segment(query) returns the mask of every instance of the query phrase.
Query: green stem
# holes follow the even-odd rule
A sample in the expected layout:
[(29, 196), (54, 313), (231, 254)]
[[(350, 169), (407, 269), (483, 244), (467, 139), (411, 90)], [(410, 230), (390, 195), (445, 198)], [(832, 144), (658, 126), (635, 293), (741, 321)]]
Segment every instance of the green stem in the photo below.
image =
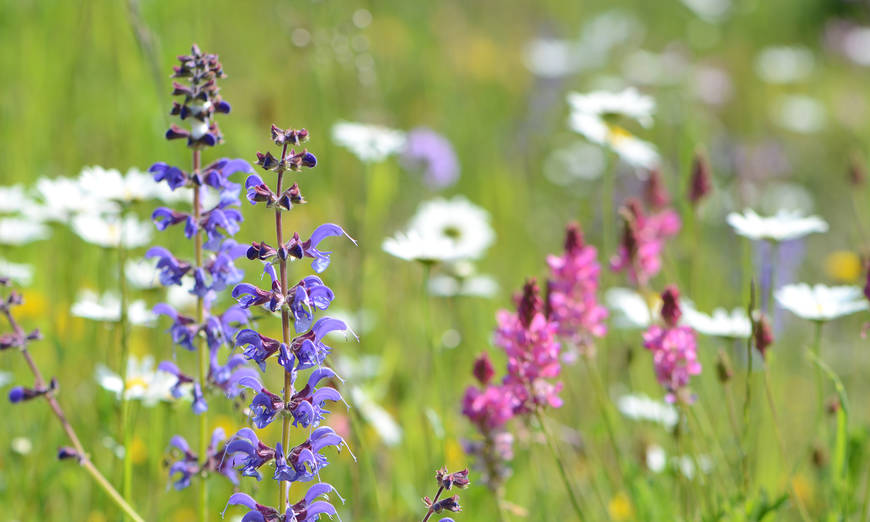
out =
[[(770, 381), (769, 367), (765, 366), (764, 371), (764, 380), (767, 398), (773, 422), (775, 435), (781, 459), (784, 464), (788, 461), (784, 443), (779, 425), (778, 415)], [(805, 506), (796, 491), (794, 487), (792, 479), (793, 475), (793, 471), (787, 471), (788, 490), (793, 501), (798, 509), (802, 519), (806, 522), (810, 522), (811, 520)]]
[(608, 436), (609, 442), (612, 448), (617, 465), (616, 468), (619, 476), (620, 484), (624, 483), (624, 470), (621, 456), (622, 454), (616, 438), (609, 405), (609, 396), (606, 391), (600, 375), (592, 358), (584, 355), (583, 358), (596, 391), (596, 398), (598, 403)]
[(751, 392), (753, 361), (752, 345), (753, 341), (751, 334), (747, 339), (746, 350), (747, 366), (744, 401), (743, 408), (743, 429), (742, 438), (743, 440), (742, 447), (746, 449), (742, 454), (743, 484), (743, 493), (746, 495), (749, 491), (750, 476), (749, 469), (749, 458), (748, 443), (748, 436), (750, 424), (750, 416)]
[(602, 224), (603, 236), (602, 241), (603, 251), (608, 255), (614, 251), (614, 245), (616, 238), (614, 208), (614, 200), (616, 168), (618, 161), (614, 154), (609, 154), (610, 158), (610, 166), (604, 174), (603, 186), (602, 209)]
[[(205, 394), (207, 388), (208, 352), (203, 346), (202, 337), (198, 335), (195, 339), (198, 362), (198, 376), (201, 393)], [(198, 455), (204, 466), (206, 457), (209, 440), (207, 416), (207, 412), (202, 412), (199, 416), (199, 434)], [(199, 509), (198, 514), (200, 522), (208, 522), (208, 497), (207, 478), (204, 474), (200, 479), (199, 492)], [(203, 258), (202, 235), (199, 231), (194, 237), (195, 255), (194, 272), (203, 266)], [(200, 220), (202, 211), (201, 194), (201, 187), (197, 185), (193, 189), (193, 199), (194, 221), (198, 224)], [(193, 166), (192, 173), (194, 177), (198, 178), (201, 162), (201, 152), (198, 148), (193, 150)], [(196, 310), (197, 324), (202, 325), (204, 321), (204, 306), (202, 297), (197, 297)]]
[(562, 480), (570, 499), (573, 509), (579, 520), (585, 520), (582, 509), (571, 484), (563, 462), (560, 456), (554, 440), (539, 410), (536, 408), (534, 413), (539, 423), (544, 434), (549, 448), (559, 470)]
[(870, 508), (870, 466), (868, 466), (867, 472), (865, 476), (864, 495), (860, 515), (863, 522), (867, 522), (870, 521), (870, 511), (867, 509)]
[[(818, 400), (818, 407), (816, 423), (817, 425), (824, 420), (824, 378), (823, 371), (820, 365), (815, 365), (816, 369), (816, 381)], [(814, 338), (812, 349), (819, 361), (821, 361), (821, 342), (823, 321), (816, 321), (815, 327)], [(826, 432), (825, 425), (823, 422), (823, 431)]]
[(135, 522), (144, 522), (144, 520), (124, 499), (111, 485), (88, 458), (81, 458), (81, 466), (86, 470), (100, 487), (123, 511), (129, 518)]
[(127, 395), (127, 390), (129, 363), (129, 332), (128, 309), (128, 290), (125, 265), (127, 257), (127, 251), (125, 243), (124, 226), (124, 219), (126, 215), (126, 207), (120, 214), (120, 227), (118, 251), (119, 266), (120, 304), (120, 313), (119, 320), (121, 355), (120, 361), (122, 381), (121, 399), (121, 439), (124, 449), (123, 472), (123, 496), (126, 501), (130, 502), (132, 498), (133, 457), (132, 453), (132, 433), (130, 419), (130, 405)]

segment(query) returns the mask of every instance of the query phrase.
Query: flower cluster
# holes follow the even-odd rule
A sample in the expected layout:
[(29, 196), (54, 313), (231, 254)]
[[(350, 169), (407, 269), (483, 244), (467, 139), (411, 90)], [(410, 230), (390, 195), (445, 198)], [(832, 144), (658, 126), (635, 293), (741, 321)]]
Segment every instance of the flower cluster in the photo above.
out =
[[(339, 225), (322, 224), (304, 241), (297, 232), (285, 239), (281, 214), (305, 202), (296, 182), (284, 190), (284, 174), (316, 166), (316, 157), (306, 150), (297, 151), (292, 149), (309, 139), (307, 130), (281, 129), (273, 124), (271, 132), (273, 142), (283, 148), (280, 157), (259, 153), (257, 163), (263, 170), (278, 175), (275, 191), (258, 175), (252, 174), (246, 179), (247, 199), (253, 206), (262, 203), (276, 213), (276, 244), (272, 246), (263, 241), (253, 242), (246, 250), (247, 259), (262, 262), (271, 283), (267, 290), (248, 283), (236, 284), (232, 293), (242, 311), (257, 306), (282, 315), (282, 340), (274, 339), (250, 328), (240, 330), (235, 337), (235, 345), (243, 348), (240, 357), (255, 362), (265, 374), (269, 359), (275, 359), (284, 376), (283, 393), (275, 393), (266, 388), (258, 374), (228, 379), (234, 384), (251, 389), (254, 395), (249, 408), (254, 426), (261, 429), (279, 419), (283, 426), (282, 440), (271, 446), (261, 441), (252, 429), (241, 429), (226, 447), (226, 456), (232, 458), (242, 475), (261, 479), (261, 468), (268, 463), (273, 466), (272, 478), (280, 482), (281, 504), (276, 508), (258, 504), (248, 494), (238, 493), (230, 498), (228, 505), (241, 505), (250, 509), (243, 519), (263, 521), (314, 521), (323, 513), (331, 517), (337, 513), (328, 501), (316, 499), (335, 490), (324, 482), (313, 485), (299, 502), (292, 505), (287, 497), (289, 483), (319, 480), (320, 472), (329, 463), (323, 451), (330, 447), (347, 448), (346, 441), (331, 428), (319, 425), (328, 412), (326, 405), (344, 400), (339, 391), (328, 383), (341, 380), (334, 371), (323, 365), (331, 349), (324, 341), (327, 334), (334, 331), (350, 331), (345, 322), (330, 317), (314, 318), (314, 312), (329, 309), (335, 295), (319, 276), (310, 275), (288, 285), (287, 262), (310, 257), (314, 272), (321, 273), (330, 265), (330, 253), (319, 249), (320, 243), (329, 236), (349, 237)], [(308, 438), (292, 448), (289, 444), (291, 420), (293, 426), (308, 428)], [(308, 378), (299, 386), (300, 371), (311, 369)], [(290, 337), (291, 324), (296, 336)]]
[[(433, 514), (439, 514), (445, 511), (454, 512), (461, 512), (462, 508), (459, 504), (459, 495), (454, 495), (447, 497), (441, 498), (442, 493), (449, 492), (452, 488), (462, 489), (467, 488), (470, 484), (468, 477), (468, 469), (452, 473), (449, 473), (446, 466), (436, 471), (436, 478), (439, 488), (433, 500), (427, 496), (423, 498), (423, 503), (427, 508), (427, 512), (422, 521), (427, 522)], [(443, 518), (438, 522), (454, 522), (452, 518)]]
[(608, 310), (597, 301), (600, 268), (595, 247), (584, 244), (582, 234), (577, 224), (571, 224), (567, 228), (564, 246), (566, 252), (561, 256), (549, 255), (547, 261), (550, 271), (550, 277), (547, 288), (547, 316), (558, 324), (558, 333), (562, 338), (570, 341), (586, 353), (592, 353), (592, 339), (598, 337), (603, 337), (606, 333), (606, 326), (604, 322), (608, 315)]
[(624, 227), (621, 242), (617, 253), (611, 260), (610, 264), (612, 271), (626, 271), (631, 282), (643, 286), (661, 270), (661, 252), (667, 239), (677, 234), (681, 227), (681, 222), (678, 215), (672, 210), (668, 209), (652, 214), (645, 213), (639, 201), (630, 198), (623, 209)]
[(500, 384), (492, 384), (495, 371), (485, 352), (475, 362), (473, 372), (480, 386), (467, 387), (462, 403), (462, 412), (472, 422), (483, 437), (483, 441), (466, 443), (466, 451), (478, 457), (484, 474), (484, 482), (495, 491), (510, 472), (504, 464), (512, 459), (512, 435), (504, 429), (505, 424), (514, 416), (532, 413), (547, 407), (560, 407), (562, 402), (558, 395), (562, 387), (560, 382), (552, 382), (559, 374), (561, 367), (559, 359), (561, 347), (557, 337), (559, 325), (545, 315), (545, 309), (536, 283), (533, 279), (524, 284), (523, 292), (517, 299), (517, 312), (502, 310), (498, 313), (494, 342), (507, 354), (507, 373)]
[(677, 402), (690, 403), (695, 400), (688, 387), (690, 376), (701, 374), (701, 365), (698, 359), (695, 332), (688, 326), (678, 326), (678, 322), (682, 314), (679, 303), (679, 292), (676, 287), (668, 286), (662, 294), (661, 316), (665, 326), (653, 324), (643, 333), (644, 347), (653, 352), (653, 363), (657, 379), (667, 392), (666, 398), (668, 402)]
[[(221, 159), (202, 167), (201, 151), (223, 141), (217, 125), (212, 119), (215, 113), (229, 113), (230, 107), (218, 94), (217, 80), (225, 76), (216, 55), (204, 54), (194, 44), (190, 54), (177, 57), (181, 65), (174, 67), (173, 95), (181, 97), (172, 107), (171, 114), (192, 122), (189, 130), (173, 124), (166, 134), (166, 139), (187, 138), (187, 144), (192, 150), (192, 168), (190, 172), (163, 162), (156, 163), (148, 169), (156, 183), (164, 182), (171, 192), (191, 189), (192, 211), (181, 211), (165, 207), (154, 209), (151, 218), (158, 231), (183, 222), (185, 237), (193, 240), (194, 260), (184, 260), (162, 246), (155, 246), (147, 251), (146, 258), (155, 260), (160, 283), (166, 286), (184, 288), (196, 299), (196, 316), (189, 316), (165, 303), (155, 305), (153, 312), (171, 319), (169, 331), (174, 346), (197, 352), (198, 376), (184, 373), (176, 360), (160, 362), (158, 369), (174, 377), (175, 381), (170, 390), (174, 398), (191, 397), (193, 413), (201, 416), (208, 410), (207, 395), (210, 390), (220, 390), (229, 398), (238, 396), (242, 390), (239, 381), (256, 376), (256, 370), (245, 366), (246, 360), (240, 354), (228, 355), (222, 364), (222, 347), (231, 350), (238, 327), (249, 322), (249, 312), (235, 304), (221, 313), (214, 308), (219, 293), (241, 281), (243, 274), (233, 263), (246, 252), (246, 247), (228, 238), (238, 231), (242, 216), (238, 209), (241, 186), (229, 180), (237, 172), (253, 173), (253, 168), (243, 159)], [(177, 488), (188, 486), (192, 475), (212, 470), (231, 477), (225, 463), (216, 465), (218, 440), (213, 437), (211, 446), (206, 447), (207, 436), (203, 430), (197, 455), (190, 451), (180, 437), (173, 438), (173, 445), (183, 453), (183, 458), (171, 466), (172, 473), (180, 472), (183, 476), (174, 483)]]

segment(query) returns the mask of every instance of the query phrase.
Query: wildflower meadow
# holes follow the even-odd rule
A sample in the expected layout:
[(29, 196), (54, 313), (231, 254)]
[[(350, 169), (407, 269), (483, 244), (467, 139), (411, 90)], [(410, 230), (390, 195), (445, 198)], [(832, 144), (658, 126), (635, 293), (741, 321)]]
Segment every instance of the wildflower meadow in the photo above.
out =
[(0, 0), (0, 168), (0, 388), (6, 397), (0, 429), (0, 521), (420, 521), (425, 522), (870, 520), (870, 253), (870, 1), (678, 0), (667, 2), (354, 2), (317, 0), (189, 3), (155, 0), (48, 2)]

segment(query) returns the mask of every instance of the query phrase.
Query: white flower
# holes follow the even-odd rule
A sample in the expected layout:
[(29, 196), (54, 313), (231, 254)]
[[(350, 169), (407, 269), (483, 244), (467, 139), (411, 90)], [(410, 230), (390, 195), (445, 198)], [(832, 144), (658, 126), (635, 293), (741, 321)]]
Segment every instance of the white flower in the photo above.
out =
[(30, 439), (25, 437), (14, 437), (11, 442), (11, 449), (16, 453), (23, 455), (27, 455), (32, 451), (33, 445)]
[(731, 212), (726, 219), (727, 223), (740, 235), (754, 240), (765, 239), (776, 241), (784, 241), (799, 238), (815, 232), (823, 233), (828, 231), (828, 223), (818, 216), (803, 217), (798, 211), (781, 210), (771, 217), (761, 217), (754, 211), (748, 208), (741, 214)]
[(83, 190), (78, 180), (62, 177), (56, 178), (41, 178), (37, 180), (36, 187), (37, 194), (45, 205), (24, 215), (36, 219), (65, 222), (74, 215), (80, 213), (89, 213), (93, 214), (114, 211), (116, 207), (108, 201), (97, 198)]
[(720, 21), (727, 13), (731, 7), (731, 0), (682, 0), (682, 3), (696, 14), (700, 18), (707, 22), (714, 23)]
[(801, 283), (783, 286), (775, 291), (775, 298), (782, 307), (802, 318), (817, 321), (826, 321), (868, 309), (868, 302), (864, 297), (861, 288), (856, 286), (840, 286), (830, 287), (819, 284), (811, 287), (807, 284)]
[(814, 66), (814, 60), (812, 52), (808, 48), (798, 46), (792, 47), (786, 46), (766, 47), (757, 56), (755, 62), (755, 71), (762, 80), (768, 83), (779, 84), (786, 84), (800, 81), (808, 77), (812, 74)]
[(124, 176), (117, 169), (105, 169), (99, 166), (90, 166), (83, 169), (80, 174), (78, 181), (83, 192), (91, 197), (104, 200), (124, 203), (128, 203), (156, 198), (158, 183), (154, 182), (153, 177), (134, 168), (129, 169)]
[(0, 187), (0, 213), (17, 213), (24, 212), (36, 203), (26, 195), (24, 188), (20, 184), (6, 187)]
[(396, 446), (402, 441), (402, 429), (389, 413), (372, 399), (367, 392), (358, 386), (351, 386), (350, 389), (351, 400), (365, 420), (373, 427), (383, 441), (386, 446)]
[[(101, 296), (90, 290), (85, 289), (80, 292), (76, 301), (71, 308), (71, 313), (76, 316), (98, 321), (111, 322), (116, 322), (120, 320), (120, 298), (116, 293), (108, 292)], [(152, 326), (157, 318), (142, 300), (136, 300), (128, 305), (128, 319), (132, 325)]]
[(194, 283), (193, 278), (184, 277), (181, 285), (172, 285), (167, 289), (166, 298), (168, 304), (177, 310), (189, 310), (195, 308), (198, 298), (189, 292), (193, 289)]
[(651, 126), (655, 105), (653, 98), (641, 94), (633, 87), (617, 93), (598, 91), (586, 94), (570, 93), (567, 98), (572, 109), (568, 125), (576, 132), (595, 144), (610, 148), (624, 161), (633, 166), (651, 170), (661, 162), (655, 146), (636, 137), (622, 127), (608, 122), (606, 116), (619, 115), (636, 120), (643, 126)]
[(35, 267), (27, 264), (19, 264), (0, 258), (0, 276), (7, 277), (22, 286), (27, 286), (31, 284)]
[(630, 289), (614, 287), (607, 290), (605, 293), (604, 299), (607, 306), (613, 312), (612, 319), (613, 325), (619, 328), (636, 329), (641, 329), (645, 328), (651, 324), (650, 308), (645, 298), (635, 291)]
[(776, 103), (770, 105), (773, 120), (784, 128), (795, 133), (810, 134), (821, 131), (825, 127), (827, 115), (824, 105), (816, 99), (805, 95), (787, 95), (779, 98)]
[(640, 94), (635, 88), (628, 88), (619, 92), (601, 91), (595, 91), (584, 94), (573, 92), (568, 94), (568, 101), (572, 108), (573, 113), (597, 116), (601, 117), (611, 115), (624, 116), (638, 121), (642, 126), (647, 127), (652, 125), (652, 116), (655, 111), (655, 102), (652, 97)]
[(660, 446), (656, 444), (651, 444), (646, 449), (646, 457), (645, 459), (647, 468), (654, 473), (661, 473), (665, 468), (667, 464), (667, 456), (665, 450)]
[(335, 143), (350, 150), (360, 160), (367, 163), (373, 163), (382, 161), (392, 155), (399, 153), (405, 146), (406, 134), (402, 131), (380, 126), (349, 122), (338, 122), (332, 126), (332, 137)]
[(411, 221), (406, 232), (401, 232), (383, 242), (382, 247), (386, 252), (402, 259), (429, 262), (470, 260), (480, 258), (494, 240), (494, 233), (489, 223), (489, 215), (485, 210), (471, 203), (461, 195), (449, 200), (439, 198), (423, 203)]
[(12, 374), (8, 372), (4, 371), (0, 371), (0, 387), (6, 386), (8, 384), (12, 382)]
[(2, 218), (0, 221), (0, 244), (11, 245), (21, 245), (36, 241), (45, 239), (50, 236), (50, 230), (45, 224), (28, 219), (16, 218)]
[(644, 420), (660, 424), (669, 429), (676, 425), (678, 421), (678, 412), (672, 405), (652, 399), (644, 395), (624, 395), (618, 399), (617, 406), (620, 412), (625, 416), (633, 420)]
[(693, 329), (705, 335), (729, 338), (748, 338), (751, 334), (751, 323), (745, 310), (738, 307), (733, 309), (730, 313), (723, 308), (716, 308), (710, 316), (696, 310), (686, 299), (682, 301), (682, 321)]
[(128, 259), (125, 265), (125, 272), (127, 279), (133, 287), (140, 289), (152, 289), (160, 287), (156, 263), (155, 259)]
[(141, 360), (131, 355), (127, 363), (127, 378), (126, 385), (121, 377), (102, 364), (97, 365), (95, 375), (97, 382), (105, 389), (114, 393), (119, 397), (123, 391), (125, 398), (129, 400), (141, 400), (145, 406), (152, 406), (161, 401), (173, 401), (171, 390), (177, 379), (171, 374), (156, 370), (153, 357), (149, 355), (144, 356)]
[(73, 216), (71, 225), (74, 232), (87, 242), (104, 247), (117, 248), (120, 244), (123, 235), (124, 245), (128, 248), (134, 248), (146, 245), (150, 242), (153, 228), (151, 224), (140, 221), (135, 216), (128, 216), (121, 221), (118, 217), (104, 217), (91, 213)]

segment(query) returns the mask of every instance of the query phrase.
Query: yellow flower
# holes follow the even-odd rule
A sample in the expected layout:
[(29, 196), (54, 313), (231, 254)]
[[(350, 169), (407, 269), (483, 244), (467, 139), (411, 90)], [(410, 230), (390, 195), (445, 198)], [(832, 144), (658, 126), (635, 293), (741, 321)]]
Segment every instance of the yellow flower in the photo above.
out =
[(611, 520), (619, 521), (632, 519), (634, 516), (633, 508), (627, 495), (623, 492), (618, 492), (610, 501), (608, 505), (608, 509)]
[(147, 449), (143, 440), (139, 436), (135, 436), (132, 441), (131, 446), (131, 453), (132, 459), (135, 464), (140, 464), (146, 461), (147, 457)]
[(828, 255), (825, 261), (825, 270), (827, 275), (838, 282), (845, 283), (854, 283), (858, 281), (861, 275), (862, 269), (860, 259), (854, 252), (846, 251), (834, 251)]

